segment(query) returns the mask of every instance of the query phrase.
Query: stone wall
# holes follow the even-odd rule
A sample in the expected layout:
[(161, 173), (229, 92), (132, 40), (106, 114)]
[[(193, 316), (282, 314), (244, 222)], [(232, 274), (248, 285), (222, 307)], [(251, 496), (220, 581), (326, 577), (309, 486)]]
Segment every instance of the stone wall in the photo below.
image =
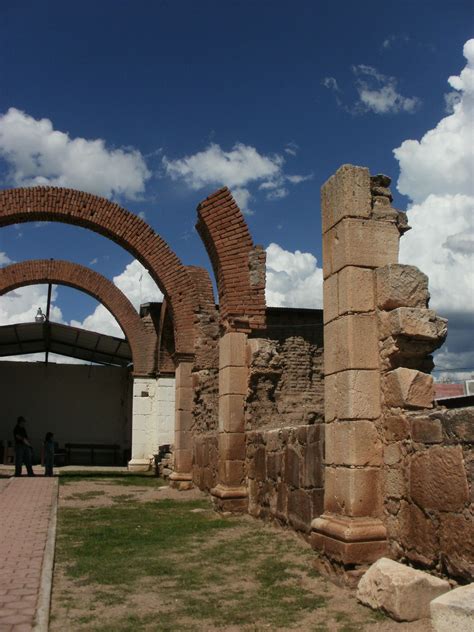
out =
[(259, 428), (283, 427), (317, 423), (324, 420), (323, 333), (323, 310), (307, 309), (267, 308), (266, 313), (267, 328), (263, 333), (262, 337), (249, 339), (247, 347), (247, 358), (249, 370), (248, 385), (245, 407), (245, 425), (247, 431)]
[(218, 469), (218, 433), (217, 431), (204, 434), (199, 434), (194, 436), (193, 447), (193, 483), (202, 490), (208, 492), (217, 485)]
[(463, 582), (474, 580), (474, 407), (448, 410), (441, 408), (419, 412), (409, 411), (385, 418), (385, 440), (384, 451), (385, 473), (385, 497), (384, 508), (391, 553), (395, 559), (406, 560), (418, 566), (425, 567)]
[(301, 336), (294, 336), (282, 341), (267, 339), (250, 339), (248, 343), (249, 378), (245, 409), (246, 430), (261, 428), (296, 426), (321, 422), (324, 417), (324, 408), (323, 355), (322, 348), (310, 343)]
[(466, 582), (474, 579), (474, 514), (472, 481), (474, 466), (474, 408), (447, 409), (434, 406), (434, 384), (429, 372), (433, 365), (431, 353), (443, 343), (447, 332), (447, 322), (429, 308), (428, 278), (415, 267), (396, 264), (379, 268), (376, 272), (376, 298), (382, 383), (383, 428), (378, 430), (383, 442), (383, 481), (382, 490), (384, 517), (391, 554), (396, 558)]
[[(267, 308), (267, 328), (264, 333), (266, 338), (250, 338), (247, 342), (246, 394), (244, 398), (245, 426), (247, 445), (247, 472), (253, 471), (254, 466), (251, 445), (254, 441), (253, 430), (259, 429), (263, 432), (272, 428), (282, 428), (281, 440), (285, 442), (287, 436), (293, 437), (299, 426), (303, 427), (298, 436), (301, 440), (298, 444), (302, 450), (306, 442), (302, 438), (305, 429), (323, 420), (322, 329), (322, 310), (297, 310), (281, 308)], [(203, 366), (193, 372), (194, 405), (193, 412), (193, 480), (202, 490), (209, 490), (216, 484), (218, 468), (218, 374), (217, 369)], [(319, 458), (315, 467), (319, 469), (322, 465)]]
[(248, 388), (245, 403), (246, 449), (246, 467), (248, 479), (249, 514), (265, 519), (272, 519), (305, 533), (309, 533), (312, 520), (322, 514), (324, 497), (323, 482), (324, 396), (323, 363), (322, 310), (267, 308), (265, 337), (249, 339), (247, 344)]
[(193, 483), (203, 490), (209, 492), (216, 485), (217, 479), (218, 457), (218, 368), (213, 369), (203, 369), (193, 372), (192, 376), (194, 393), (192, 426), (193, 442)]
[(306, 534), (310, 533), (311, 521), (322, 513), (324, 500), (323, 477), (323, 426), (319, 424), (268, 430), (263, 429), (247, 432), (247, 467), (249, 490), (249, 513), (256, 517), (276, 520)]

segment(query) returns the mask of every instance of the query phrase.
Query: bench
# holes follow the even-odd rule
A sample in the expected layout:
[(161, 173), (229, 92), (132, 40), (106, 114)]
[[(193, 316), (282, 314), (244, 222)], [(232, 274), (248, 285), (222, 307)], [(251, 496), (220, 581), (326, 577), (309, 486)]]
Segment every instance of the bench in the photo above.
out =
[(95, 458), (96, 452), (106, 452), (113, 453), (113, 464), (119, 466), (120, 446), (116, 444), (103, 444), (81, 443), (65, 443), (66, 459), (66, 464), (71, 465), (71, 453), (78, 452), (84, 453), (89, 453), (90, 464), (95, 466)]

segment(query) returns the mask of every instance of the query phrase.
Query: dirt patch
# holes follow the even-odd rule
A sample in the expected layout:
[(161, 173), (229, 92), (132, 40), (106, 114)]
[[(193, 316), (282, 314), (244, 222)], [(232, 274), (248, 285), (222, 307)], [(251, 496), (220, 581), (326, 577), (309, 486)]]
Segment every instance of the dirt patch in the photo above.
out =
[(313, 553), (307, 544), (294, 533), (255, 520), (249, 516), (223, 518), (214, 513), (207, 496), (196, 490), (181, 492), (172, 489), (120, 485), (107, 480), (80, 481), (60, 486), (59, 524), (52, 604), (51, 632), (67, 629), (91, 632), (151, 631), (156, 632), (198, 631), (253, 632), (296, 629), (311, 632), (432, 632), (429, 621), (399, 624), (358, 604), (353, 591), (335, 586), (312, 569)]
[(101, 507), (110, 507), (118, 502), (129, 501), (143, 503), (166, 499), (173, 500), (193, 500), (206, 498), (205, 494), (198, 489), (194, 489), (181, 492), (166, 485), (153, 487), (149, 486), (129, 485), (125, 486), (121, 483), (114, 482), (114, 479), (82, 480), (76, 481), (72, 480), (59, 487), (59, 507), (70, 508)]

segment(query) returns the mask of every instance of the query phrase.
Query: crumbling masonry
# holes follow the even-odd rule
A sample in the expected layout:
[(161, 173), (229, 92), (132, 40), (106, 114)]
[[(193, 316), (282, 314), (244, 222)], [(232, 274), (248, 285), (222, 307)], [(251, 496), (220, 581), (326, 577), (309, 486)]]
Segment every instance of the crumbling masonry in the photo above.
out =
[(428, 278), (414, 267), (398, 264), (399, 238), (408, 229), (405, 216), (391, 207), (390, 178), (370, 175), (366, 168), (344, 165), (322, 187), (324, 310), (292, 310), (265, 306), (265, 251), (254, 244), (243, 216), (227, 188), (221, 189), (199, 204), (197, 229), (208, 253), (217, 283), (218, 301), (214, 297), (211, 280), (204, 269), (183, 265), (163, 240), (144, 221), (108, 201), (81, 192), (50, 188), (20, 189), (0, 192), (0, 226), (25, 221), (62, 221), (89, 228), (117, 241), (147, 267), (166, 297), (162, 305), (143, 308), (141, 318), (118, 290), (100, 275), (68, 262), (30, 261), (1, 269), (0, 295), (18, 286), (42, 281), (69, 284), (92, 294), (108, 307), (120, 323), (132, 347), (134, 392), (131, 469), (146, 469), (157, 449), (150, 429), (160, 422), (160, 385), (175, 375), (175, 425), (173, 485), (184, 490), (193, 484), (210, 493), (217, 510), (249, 512), (252, 516), (275, 521), (299, 532), (313, 545), (317, 566), (341, 582), (356, 582), (366, 566), (384, 555), (468, 582), (474, 579), (474, 408), (447, 410), (434, 403), (431, 353), (444, 342), (448, 323), (428, 308)]

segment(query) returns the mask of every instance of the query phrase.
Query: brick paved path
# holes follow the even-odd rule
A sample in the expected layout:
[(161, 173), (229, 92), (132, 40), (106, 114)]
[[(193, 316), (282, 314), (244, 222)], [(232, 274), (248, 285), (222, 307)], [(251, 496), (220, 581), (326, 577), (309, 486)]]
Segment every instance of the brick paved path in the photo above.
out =
[(41, 477), (30, 478), (26, 477), (13, 478), (5, 485), (3, 480), (0, 486), (0, 632), (20, 632), (32, 630), (39, 597), (43, 559), (50, 520), (52, 503), (57, 501), (57, 479)]

